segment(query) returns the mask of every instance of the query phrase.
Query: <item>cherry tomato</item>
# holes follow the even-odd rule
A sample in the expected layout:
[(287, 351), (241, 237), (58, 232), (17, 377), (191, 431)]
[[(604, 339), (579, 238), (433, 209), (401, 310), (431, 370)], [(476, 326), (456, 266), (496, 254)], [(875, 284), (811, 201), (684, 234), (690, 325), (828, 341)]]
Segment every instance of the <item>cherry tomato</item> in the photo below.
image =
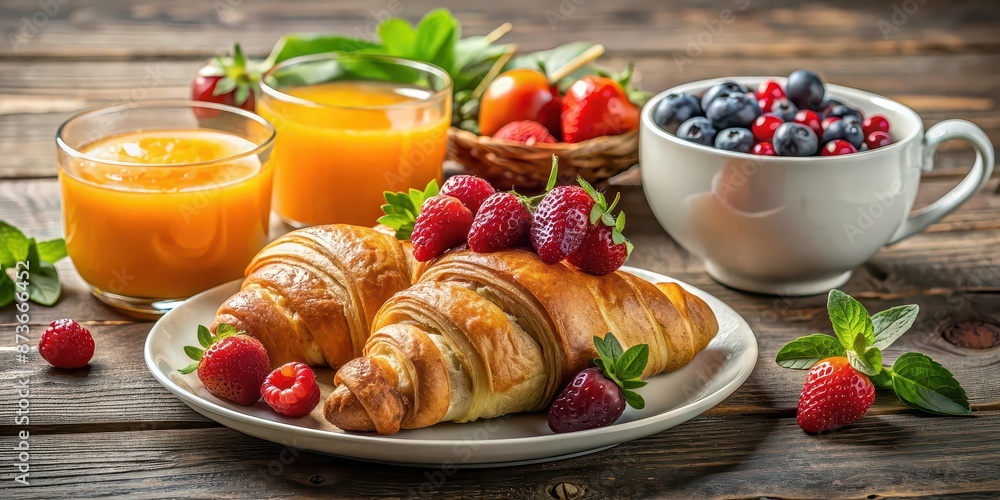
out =
[(481, 98), (479, 108), (479, 118), (480, 134), (487, 136), (491, 136), (508, 123), (525, 120), (531, 120), (541, 123), (556, 137), (561, 136), (560, 123), (561, 99), (556, 88), (550, 83), (545, 75), (538, 71), (530, 69), (512, 69), (501, 74), (490, 84)]

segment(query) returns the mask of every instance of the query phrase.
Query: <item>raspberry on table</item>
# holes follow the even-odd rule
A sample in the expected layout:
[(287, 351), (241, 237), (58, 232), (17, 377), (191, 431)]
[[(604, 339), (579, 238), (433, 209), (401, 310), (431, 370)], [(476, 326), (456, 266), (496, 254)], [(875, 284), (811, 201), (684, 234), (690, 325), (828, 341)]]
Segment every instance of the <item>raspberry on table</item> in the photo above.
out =
[(38, 348), (40, 355), (53, 366), (61, 368), (79, 368), (87, 365), (94, 353), (95, 345), (91, 333), (77, 322), (71, 319), (60, 319), (52, 322), (42, 335)]

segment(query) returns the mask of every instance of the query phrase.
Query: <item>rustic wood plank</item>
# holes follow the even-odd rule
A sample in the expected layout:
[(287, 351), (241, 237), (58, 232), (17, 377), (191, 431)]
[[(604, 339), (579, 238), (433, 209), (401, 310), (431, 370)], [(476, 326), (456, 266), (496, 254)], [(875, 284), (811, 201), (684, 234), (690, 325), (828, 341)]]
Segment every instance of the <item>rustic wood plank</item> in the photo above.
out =
[[(545, 464), (496, 469), (411, 468), (371, 464), (300, 451), (245, 436), (225, 428), (39, 435), (31, 434), (31, 487), (17, 489), (10, 480), (0, 485), (4, 494), (27, 498), (120, 495), (135, 497), (333, 497), (397, 498), (423, 495), (531, 498), (765, 497), (770, 498), (841, 498), (918, 497), (945, 494), (976, 494), (986, 497), (1000, 495), (1000, 463), (993, 459), (1000, 451), (997, 439), (983, 439), (1000, 431), (1000, 412), (985, 412), (971, 418), (951, 419), (902, 415), (868, 417), (837, 433), (818, 436), (803, 434), (792, 418), (764, 419), (735, 416), (700, 417), (668, 431), (587, 456)], [(9, 462), (14, 458), (11, 446), (1, 448), (0, 459)]]

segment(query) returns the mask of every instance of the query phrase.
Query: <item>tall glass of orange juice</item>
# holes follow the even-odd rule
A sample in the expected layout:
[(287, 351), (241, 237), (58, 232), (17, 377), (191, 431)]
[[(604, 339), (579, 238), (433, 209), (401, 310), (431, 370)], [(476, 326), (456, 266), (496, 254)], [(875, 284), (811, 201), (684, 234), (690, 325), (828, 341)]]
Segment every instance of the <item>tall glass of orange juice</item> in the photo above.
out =
[(447, 146), (447, 132), (451, 119), (451, 80), (446, 72), (430, 64), (381, 56), (331, 53), (291, 59), (274, 67), (261, 79), (262, 96), (257, 105), (257, 112), (275, 125), (278, 132), (273, 158), (275, 163), (274, 210), (287, 223), (296, 227), (319, 224), (342, 223), (372, 226), (381, 214), (384, 191), (403, 191), (409, 188), (422, 188), (431, 180), (440, 179)]
[(180, 299), (242, 276), (249, 261), (267, 243), (273, 170), (269, 159), (275, 136), (274, 127), (255, 114), (229, 106), (183, 101), (151, 101), (109, 107), (82, 113), (66, 121), (56, 134), (66, 247), (76, 269), (99, 299), (121, 310), (143, 316), (154, 316), (172, 308)]

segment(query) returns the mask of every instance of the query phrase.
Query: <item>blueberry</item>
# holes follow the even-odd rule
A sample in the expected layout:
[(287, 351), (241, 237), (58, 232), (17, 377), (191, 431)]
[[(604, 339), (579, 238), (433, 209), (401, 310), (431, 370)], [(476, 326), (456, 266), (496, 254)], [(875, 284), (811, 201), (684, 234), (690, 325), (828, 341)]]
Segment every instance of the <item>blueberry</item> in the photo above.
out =
[(842, 117), (842, 121), (847, 122), (851, 122), (859, 124), (857, 125), (862, 125), (863, 121), (859, 115), (855, 114), (848, 114)]
[(701, 99), (701, 109), (706, 111), (711, 101), (725, 92), (732, 93), (740, 93), (745, 94), (749, 92), (747, 88), (738, 82), (730, 81), (726, 81), (712, 87), (704, 93)]
[(699, 116), (691, 118), (681, 124), (677, 131), (677, 136), (696, 143), (708, 146), (713, 145), (716, 134), (716, 130), (711, 122), (708, 118)]
[(698, 98), (692, 95), (681, 93), (672, 93), (659, 101), (653, 111), (652, 116), (653, 121), (660, 127), (665, 129), (673, 124), (682, 123), (695, 116), (701, 116), (703, 113)]
[(732, 127), (749, 128), (757, 117), (762, 114), (757, 100), (745, 93), (728, 93), (714, 99), (706, 110), (706, 115), (718, 129), (723, 129)]
[(741, 152), (749, 152), (753, 145), (754, 140), (752, 132), (745, 128), (727, 128), (719, 133), (715, 139), (714, 146), (720, 149)]
[(783, 121), (788, 122), (793, 121), (795, 115), (798, 111), (798, 108), (786, 98), (782, 98), (774, 101), (772, 105), (770, 113), (780, 117)]
[(841, 101), (831, 98), (826, 98), (821, 104), (819, 109), (825, 118), (827, 116), (831, 108), (838, 105), (842, 105)]
[(847, 117), (856, 117), (859, 122), (861, 119), (861, 113), (854, 109), (842, 104), (837, 104), (828, 108), (825, 114), (826, 117), (838, 117), (843, 119)]
[(856, 121), (845, 118), (830, 123), (823, 133), (822, 142), (825, 143), (838, 139), (845, 139), (859, 149), (864, 142), (864, 136), (861, 123)]
[(814, 155), (817, 151), (818, 147), (818, 140), (813, 130), (809, 127), (798, 123), (789, 122), (781, 124), (776, 130), (772, 142), (776, 153), (780, 156), (797, 156), (802, 157)]
[(786, 85), (786, 96), (800, 109), (804, 109), (819, 110), (824, 99), (825, 89), (823, 82), (817, 74), (811, 71), (803, 70), (796, 70), (788, 77)]

